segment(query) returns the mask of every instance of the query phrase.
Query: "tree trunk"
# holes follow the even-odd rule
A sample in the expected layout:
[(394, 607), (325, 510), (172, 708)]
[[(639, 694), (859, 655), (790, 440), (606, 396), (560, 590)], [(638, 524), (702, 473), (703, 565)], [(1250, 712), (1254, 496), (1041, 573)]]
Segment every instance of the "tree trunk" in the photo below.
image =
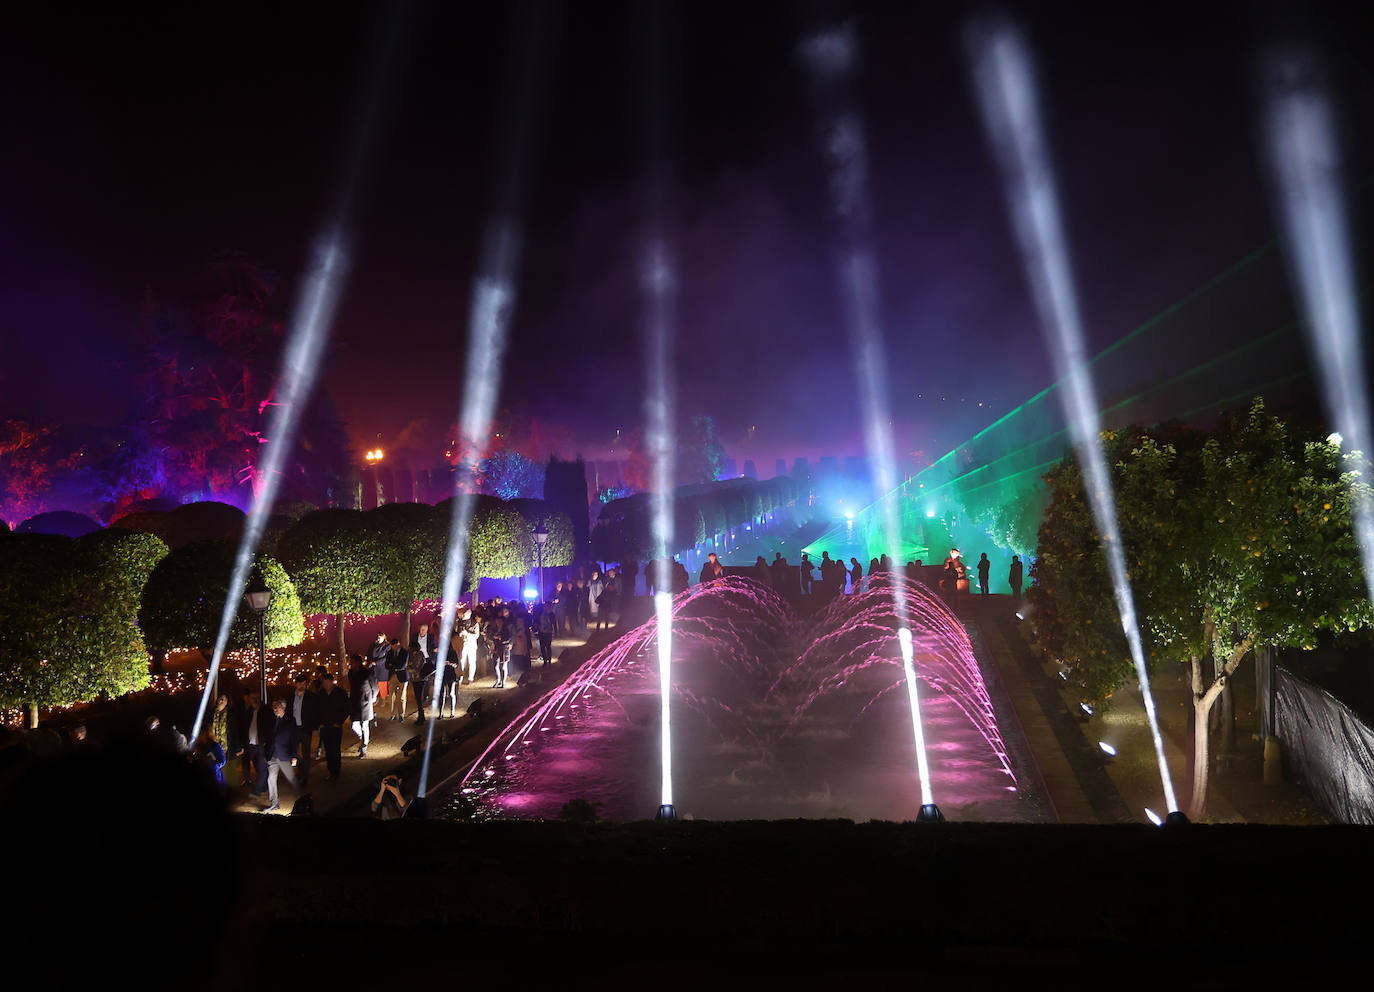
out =
[(401, 647), (408, 651), (411, 641), (411, 611), (414, 602), (406, 604), (402, 609), (401, 630), (400, 636)]
[(1214, 697), (1210, 692), (1194, 698), (1195, 712), (1195, 727), (1192, 795), (1188, 812), (1189, 819), (1200, 820), (1205, 816), (1210, 767), (1210, 742), (1209, 717)]
[(1236, 746), (1235, 729), (1235, 696), (1232, 681), (1228, 679), (1221, 696), (1220, 715), (1220, 727), (1221, 731), (1219, 749), (1222, 754), (1230, 756), (1234, 754)]
[(25, 709), (25, 713), (26, 717), (25, 722), (26, 729), (35, 730), (39, 725), (39, 706), (35, 703), (27, 703)]
[(341, 613), (335, 616), (336, 630), (336, 653), (338, 659), (340, 678), (345, 668), (347, 661), (347, 656), (345, 636), (345, 614)]
[(156, 650), (151, 653), (151, 664), (152, 674), (157, 675), (162, 674), (166, 655), (167, 652), (162, 650)]

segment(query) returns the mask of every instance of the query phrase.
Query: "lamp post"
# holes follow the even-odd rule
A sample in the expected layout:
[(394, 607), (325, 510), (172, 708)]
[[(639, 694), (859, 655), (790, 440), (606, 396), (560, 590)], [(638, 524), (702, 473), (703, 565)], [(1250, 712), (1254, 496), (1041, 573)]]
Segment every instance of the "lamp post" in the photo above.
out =
[(244, 595), (245, 600), (250, 609), (256, 614), (258, 623), (258, 642), (261, 682), (261, 701), (263, 706), (268, 705), (268, 690), (265, 657), (265, 615), (271, 603), (273, 596), (259, 570), (255, 567), (252, 578)]
[(533, 535), (538, 555), (539, 579), (540, 586), (539, 595), (539, 600), (542, 604), (545, 594), (545, 588), (543, 558), (544, 550), (549, 534), (542, 519), (534, 530)]

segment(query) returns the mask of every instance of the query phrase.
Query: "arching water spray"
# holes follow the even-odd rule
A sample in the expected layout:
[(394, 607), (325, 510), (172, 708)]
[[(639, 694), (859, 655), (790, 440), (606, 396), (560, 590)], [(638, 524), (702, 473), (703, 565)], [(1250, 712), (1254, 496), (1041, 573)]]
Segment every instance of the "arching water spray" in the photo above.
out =
[[(867, 146), (864, 125), (844, 94), (857, 56), (857, 40), (851, 23), (822, 32), (802, 42), (799, 51), (820, 100), (825, 151), (830, 169), (832, 206), (842, 229), (844, 242), (840, 262), (841, 287), (864, 424), (865, 438), (878, 492), (888, 492), (897, 486), (896, 458), (891, 430), (877, 268), (870, 244)], [(917, 676), (911, 659), (911, 631), (904, 625), (899, 631), (911, 711), (923, 808), (934, 808), (921, 718)], [(894, 565), (904, 560), (897, 501), (885, 501), (881, 518), (882, 544)], [(903, 584), (892, 583), (894, 609), (900, 623), (909, 623)]]
[(1085, 487), (1112, 580), (1118, 611), (1141, 688), (1168, 811), (1175, 812), (1178, 808), (1150, 686), (1120, 537), (1112, 484), (1099, 438), (1098, 403), (1088, 369), (1088, 357), (1049, 154), (1040, 117), (1030, 55), (1020, 34), (1007, 23), (998, 21), (976, 25), (968, 34), (974, 80), (984, 125), (1002, 171), (1008, 204), (1036, 306), (1052, 354), (1066, 420), (1084, 472)]
[(192, 740), (198, 736), (208, 710), (231, 631), (267, 521), (270, 517), (287, 459), (293, 449), (297, 429), (317, 376), (321, 357), (330, 334), (338, 298), (345, 282), (347, 255), (345, 234), (365, 168), (373, 132), (384, 98), (388, 74), (407, 23), (408, 13), (399, 7), (390, 14), (367, 76), (361, 113), (357, 114), (325, 232), (316, 245), (289, 328), (276, 405), (273, 409), (265, 455), (257, 471), (262, 481), (245, 523), (228, 588), (206, 683), (192, 729)]
[[(1272, 61), (1268, 83), (1267, 130), (1271, 168), (1287, 253), (1299, 292), (1310, 342), (1317, 359), (1328, 413), (1346, 449), (1370, 457), (1371, 426), (1354, 266), (1346, 220), (1345, 193), (1334, 115), (1314, 60), (1285, 55)], [(1369, 597), (1374, 602), (1374, 503), (1365, 487), (1356, 487), (1352, 494), (1352, 515)]]

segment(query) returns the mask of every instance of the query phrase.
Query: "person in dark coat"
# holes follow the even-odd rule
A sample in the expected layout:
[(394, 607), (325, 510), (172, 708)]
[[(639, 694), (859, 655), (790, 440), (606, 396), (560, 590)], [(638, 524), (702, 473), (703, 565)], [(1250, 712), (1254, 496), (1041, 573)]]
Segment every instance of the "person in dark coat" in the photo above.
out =
[(328, 770), (328, 777), (332, 781), (337, 779), (341, 769), (341, 747), (343, 727), (349, 718), (351, 709), (349, 694), (336, 685), (332, 674), (327, 673), (322, 677), (319, 705), (320, 737)]
[(264, 757), (265, 729), (268, 714), (264, 711), (260, 694), (257, 690), (249, 690), (244, 697), (244, 705), (238, 714), (239, 729), (237, 739), (241, 747), (241, 772), (243, 784), (250, 786), (252, 795), (257, 798), (267, 792), (267, 765)]
[(978, 578), (981, 594), (985, 596), (989, 594), (989, 584), (990, 562), (985, 553), (981, 553), (977, 568)]
[(273, 702), (265, 753), (269, 770), (268, 784), (269, 804), (265, 811), (270, 812), (280, 809), (278, 786), (279, 777), (285, 777), (299, 798), (301, 790), (294, 772), (298, 760), (299, 738), (295, 721), (287, 712), (286, 700), (278, 699)]
[(417, 649), (419, 644), (412, 647), (410, 658), (410, 666), (412, 670), (412, 685), (417, 707), (416, 724), (425, 723), (425, 705), (431, 701), (436, 668), (432, 653), (427, 655)]
[(370, 728), (373, 717), (377, 691), (376, 684), (373, 680), (374, 670), (370, 660), (354, 655), (349, 674), (351, 713), (353, 729), (359, 740), (359, 757), (365, 757), (370, 738)]
[(753, 578), (761, 584), (768, 586), (772, 584), (771, 573), (767, 562), (763, 555), (757, 556), (752, 570)]
[(313, 737), (320, 724), (319, 697), (309, 689), (310, 679), (308, 672), (301, 672), (296, 676), (294, 693), (289, 702), (290, 712), (297, 729), (299, 751), (297, 769), (301, 787), (307, 787), (313, 749)]
[(851, 594), (857, 594), (860, 592), (863, 575), (863, 569), (857, 558), (851, 557), (850, 561), (853, 567), (849, 570), (849, 575), (851, 583)]
[(223, 748), (213, 737), (209, 726), (204, 726), (201, 731), (192, 752), (192, 761), (211, 772), (220, 788), (224, 789), (226, 785), (223, 773), (223, 768), (227, 760)]
[(672, 576), (671, 589), (674, 595), (687, 591), (690, 587), (690, 576), (684, 564), (678, 560), (674, 559), (672, 566)]
[(552, 643), (555, 624), (551, 606), (546, 603), (540, 603), (537, 611), (535, 621), (536, 630), (540, 654), (543, 663), (546, 667), (552, 660)]
[(708, 553), (708, 559), (703, 565), (698, 581), (703, 584), (718, 580), (724, 577), (723, 567), (719, 561), (715, 551)]
[(810, 595), (812, 591), (815, 567), (809, 557), (809, 553), (803, 552), (801, 558), (800, 567), (800, 587), (803, 595)]
[(1009, 574), (1009, 581), (1014, 599), (1020, 599), (1023, 582), (1023, 565), (1018, 555), (1013, 555), (1012, 561)]

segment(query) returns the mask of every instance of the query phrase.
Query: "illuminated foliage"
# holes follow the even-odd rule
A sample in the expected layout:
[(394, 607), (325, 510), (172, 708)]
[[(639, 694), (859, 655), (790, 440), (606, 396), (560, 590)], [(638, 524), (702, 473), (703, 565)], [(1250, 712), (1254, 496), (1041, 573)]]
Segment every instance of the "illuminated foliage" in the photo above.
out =
[[(195, 646), (208, 653), (216, 642), (237, 550), (235, 543), (209, 541), (190, 544), (169, 553), (152, 573), (145, 588), (138, 620), (150, 649), (162, 651), (178, 646)], [(305, 637), (301, 603), (295, 586), (285, 569), (273, 558), (258, 555), (255, 562), (273, 595), (266, 617), (266, 647), (273, 648), (296, 645)], [(257, 619), (242, 601), (242, 591), (234, 591), (240, 606), (229, 637), (228, 650), (257, 647)]]
[[(544, 548), (543, 561), (544, 567), (558, 567), (573, 564), (573, 530), (571, 522), (566, 514), (557, 511), (544, 500), (521, 499), (511, 501), (510, 506), (520, 513), (527, 531), (532, 535), (535, 528), (542, 522), (549, 534)], [(532, 547), (529, 572), (539, 565), (537, 550)]]
[(544, 493), (545, 475), (545, 466), (533, 461), (514, 450), (502, 449), (495, 452), (481, 462), (479, 473), (479, 492), (506, 500), (522, 498), (541, 499)]
[(47, 535), (13, 535), (5, 538), (4, 554), (0, 556), (0, 706), (48, 706), (84, 701), (102, 694), (116, 696), (146, 687), (149, 680), (147, 652), (138, 621), (140, 599), (151, 574), (168, 553), (166, 545), (151, 535), (102, 531), (77, 540)]
[(303, 611), (308, 615), (357, 613), (367, 617), (396, 611), (398, 598), (394, 578), (401, 566), (401, 549), (367, 521), (360, 510), (326, 509), (305, 515), (280, 537), (276, 553), (292, 577), (299, 595)]
[[(1207, 716), (1235, 669), (1255, 646), (1312, 648), (1320, 631), (1357, 630), (1374, 622), (1360, 577), (1360, 561), (1350, 519), (1351, 488), (1367, 485), (1354, 473), (1361, 460), (1324, 441), (1298, 439), (1257, 400), (1249, 409), (1229, 415), (1211, 436), (1171, 426), (1147, 432), (1138, 428), (1102, 435), (1113, 476), (1127, 566), (1148, 661), (1182, 661), (1190, 664), (1196, 719), (1193, 813), (1201, 815), (1205, 806), (1208, 766)], [(1105, 564), (1076, 464), (1071, 455), (1047, 476), (1052, 495), (1040, 533), (1039, 557), (1032, 569), (1037, 638), (1042, 648), (1068, 667), (1088, 698), (1101, 702), (1133, 673)]]

